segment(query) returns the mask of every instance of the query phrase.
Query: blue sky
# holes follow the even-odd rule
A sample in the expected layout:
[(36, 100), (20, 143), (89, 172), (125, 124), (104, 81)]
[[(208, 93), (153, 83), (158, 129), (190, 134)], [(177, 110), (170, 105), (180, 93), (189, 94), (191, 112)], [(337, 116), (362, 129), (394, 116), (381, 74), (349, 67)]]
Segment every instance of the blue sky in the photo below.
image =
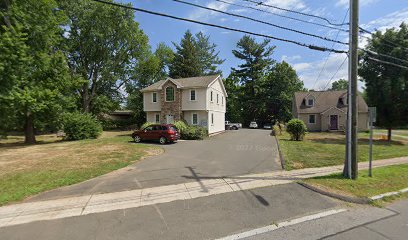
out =
[[(211, 41), (217, 44), (220, 53), (220, 57), (227, 60), (220, 67), (224, 77), (229, 75), (231, 67), (237, 67), (240, 61), (234, 57), (231, 51), (236, 48), (236, 43), (244, 34), (199, 25), (136, 12), (134, 17), (140, 24), (141, 29), (148, 35), (153, 50), (159, 42), (163, 42), (172, 47), (172, 42), (179, 42), (185, 31), (189, 29), (194, 33), (201, 31), (210, 36)], [(178, 3), (171, 0), (121, 0), (122, 4), (131, 2), (133, 6), (150, 10), (201, 21), (245, 30), (327, 47), (332, 47), (332, 43), (254, 22)], [(328, 57), (328, 53), (315, 51), (288, 43), (271, 40), (271, 44), (276, 46), (273, 58), (279, 61), (285, 60), (294, 67), (307, 88), (322, 89), (326, 86), (330, 86), (329, 81), (345, 58), (345, 54), (332, 54)], [(382, 30), (392, 27), (396, 27), (403, 21), (408, 22), (408, 0), (360, 0), (360, 25), (369, 30), (378, 29)], [(338, 31), (330, 29), (279, 17), (245, 8), (235, 7), (212, 0), (185, 0), (221, 10), (247, 16), (291, 28), (335, 39)], [(325, 17), (336, 22), (341, 22), (345, 15), (348, 8), (348, 0), (263, 0), (264, 3)], [(325, 22), (308, 17), (264, 7), (264, 9), (289, 16), (317, 22), (325, 24)], [(347, 61), (340, 69), (334, 79), (347, 78)], [(224, 0), (238, 4), (259, 7), (241, 0)], [(337, 40), (348, 42), (347, 33), (340, 33)], [(318, 81), (316, 80), (327, 58), (327, 63)], [(333, 48), (340, 49), (347, 47), (337, 44)], [(263, 38), (256, 37), (260, 42)], [(361, 45), (366, 44), (363, 39)]]

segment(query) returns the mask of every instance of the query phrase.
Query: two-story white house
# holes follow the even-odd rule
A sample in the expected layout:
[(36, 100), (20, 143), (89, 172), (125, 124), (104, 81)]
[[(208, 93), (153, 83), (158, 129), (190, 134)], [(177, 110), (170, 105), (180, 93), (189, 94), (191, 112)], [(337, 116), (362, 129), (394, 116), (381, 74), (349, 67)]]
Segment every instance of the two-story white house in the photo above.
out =
[(196, 77), (175, 79), (169, 78), (157, 82), (141, 90), (143, 94), (144, 108), (148, 122), (163, 123), (172, 123), (179, 120), (185, 120), (187, 124), (201, 126), (207, 128), (209, 135), (225, 131), (225, 122), (226, 102), (227, 94), (222, 80), (219, 74), (210, 76)]

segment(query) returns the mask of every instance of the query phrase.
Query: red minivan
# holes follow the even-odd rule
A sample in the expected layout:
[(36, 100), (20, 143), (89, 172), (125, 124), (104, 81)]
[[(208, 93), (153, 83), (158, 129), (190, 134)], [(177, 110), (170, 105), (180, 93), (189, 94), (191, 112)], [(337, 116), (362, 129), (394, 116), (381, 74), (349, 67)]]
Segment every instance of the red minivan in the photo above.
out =
[(140, 142), (144, 140), (157, 140), (162, 144), (176, 142), (179, 138), (180, 136), (177, 129), (174, 125), (170, 124), (154, 124), (139, 130), (138, 130), (132, 133), (132, 137), (136, 143)]

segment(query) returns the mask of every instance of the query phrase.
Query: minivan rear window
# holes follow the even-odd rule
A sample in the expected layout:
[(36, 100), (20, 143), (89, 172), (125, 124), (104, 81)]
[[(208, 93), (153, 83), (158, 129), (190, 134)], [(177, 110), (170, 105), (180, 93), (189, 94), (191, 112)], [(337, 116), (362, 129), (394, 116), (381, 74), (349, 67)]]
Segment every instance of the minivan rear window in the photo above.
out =
[(170, 130), (177, 131), (179, 130), (175, 127), (173, 126), (172, 126), (171, 125)]

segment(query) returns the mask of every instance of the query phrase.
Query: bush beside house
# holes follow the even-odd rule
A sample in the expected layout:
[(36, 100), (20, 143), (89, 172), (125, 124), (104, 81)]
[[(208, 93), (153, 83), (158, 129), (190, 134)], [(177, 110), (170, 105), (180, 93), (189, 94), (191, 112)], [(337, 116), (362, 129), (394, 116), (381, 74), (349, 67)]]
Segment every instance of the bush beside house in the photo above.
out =
[(305, 123), (301, 120), (297, 119), (293, 119), (289, 121), (286, 128), (287, 132), (290, 134), (291, 138), (291, 140), (299, 141), (303, 140), (303, 138), (307, 132), (307, 129)]

